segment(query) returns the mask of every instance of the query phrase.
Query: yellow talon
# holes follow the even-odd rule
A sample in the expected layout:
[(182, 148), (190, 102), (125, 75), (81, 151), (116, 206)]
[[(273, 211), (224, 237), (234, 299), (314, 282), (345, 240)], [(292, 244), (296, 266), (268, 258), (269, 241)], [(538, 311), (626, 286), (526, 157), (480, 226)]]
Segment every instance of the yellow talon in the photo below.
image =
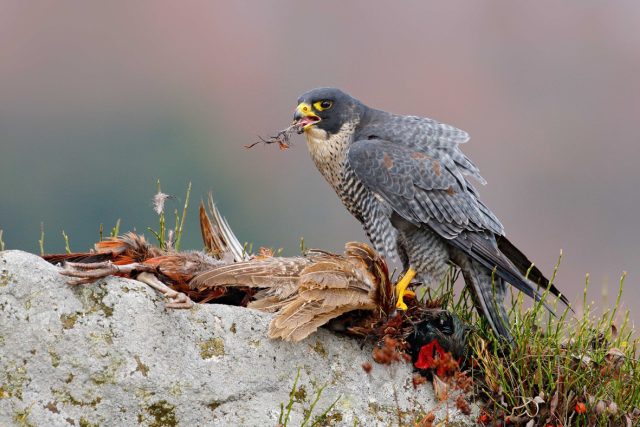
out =
[(408, 308), (403, 299), (405, 295), (410, 296), (416, 296), (412, 291), (407, 291), (407, 287), (416, 275), (416, 271), (411, 268), (410, 267), (403, 277), (397, 282), (396, 287), (396, 292), (397, 300), (396, 307), (401, 310), (406, 311)]

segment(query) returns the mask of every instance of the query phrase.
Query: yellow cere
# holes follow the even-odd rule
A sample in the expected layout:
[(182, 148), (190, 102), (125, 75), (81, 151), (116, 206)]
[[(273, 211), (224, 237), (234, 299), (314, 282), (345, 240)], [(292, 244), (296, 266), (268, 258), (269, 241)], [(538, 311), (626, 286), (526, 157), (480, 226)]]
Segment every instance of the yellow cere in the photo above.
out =
[(309, 104), (303, 102), (298, 105), (296, 109), (298, 111), (304, 115), (306, 116), (313, 115), (313, 113)]

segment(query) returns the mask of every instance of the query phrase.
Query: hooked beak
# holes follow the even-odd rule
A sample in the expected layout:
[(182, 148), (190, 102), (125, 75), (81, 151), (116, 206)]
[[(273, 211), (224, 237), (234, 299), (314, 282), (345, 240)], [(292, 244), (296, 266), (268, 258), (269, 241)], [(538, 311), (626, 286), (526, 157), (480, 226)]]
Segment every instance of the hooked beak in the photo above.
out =
[(321, 120), (320, 117), (313, 113), (312, 107), (308, 104), (302, 101), (296, 108), (294, 115), (294, 121), (298, 127), (300, 133), (307, 130)]

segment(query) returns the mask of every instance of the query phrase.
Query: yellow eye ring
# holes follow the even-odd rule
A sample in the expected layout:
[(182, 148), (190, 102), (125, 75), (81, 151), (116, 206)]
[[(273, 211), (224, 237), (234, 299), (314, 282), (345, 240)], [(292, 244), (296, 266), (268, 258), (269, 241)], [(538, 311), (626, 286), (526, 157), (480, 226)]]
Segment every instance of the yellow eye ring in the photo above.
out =
[(324, 100), (316, 102), (313, 105), (316, 110), (319, 111), (323, 111), (329, 109), (333, 106), (333, 102), (328, 100)]

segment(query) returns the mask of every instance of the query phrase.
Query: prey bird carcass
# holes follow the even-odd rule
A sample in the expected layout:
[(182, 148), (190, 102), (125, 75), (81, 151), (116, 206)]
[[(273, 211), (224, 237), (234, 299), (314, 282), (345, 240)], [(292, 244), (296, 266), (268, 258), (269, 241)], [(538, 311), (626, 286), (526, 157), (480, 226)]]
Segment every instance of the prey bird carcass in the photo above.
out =
[(61, 274), (69, 277), (68, 284), (75, 285), (86, 284), (110, 275), (127, 277), (142, 281), (166, 296), (168, 308), (191, 308), (195, 302), (212, 302), (240, 305), (277, 314), (270, 325), (269, 337), (298, 342), (335, 318), (351, 313), (349, 325), (359, 332), (394, 311), (394, 298), (386, 263), (369, 245), (356, 242), (348, 242), (342, 255), (319, 250), (310, 250), (301, 256), (283, 257), (261, 254), (254, 256), (247, 254), (226, 221), (218, 211), (210, 196), (208, 216), (204, 203), (200, 207), (200, 224), (206, 251), (191, 251), (177, 252), (170, 249), (163, 250), (150, 244), (143, 236), (132, 233), (96, 243), (95, 250), (89, 253), (55, 254), (42, 256), (51, 263), (63, 263)]

